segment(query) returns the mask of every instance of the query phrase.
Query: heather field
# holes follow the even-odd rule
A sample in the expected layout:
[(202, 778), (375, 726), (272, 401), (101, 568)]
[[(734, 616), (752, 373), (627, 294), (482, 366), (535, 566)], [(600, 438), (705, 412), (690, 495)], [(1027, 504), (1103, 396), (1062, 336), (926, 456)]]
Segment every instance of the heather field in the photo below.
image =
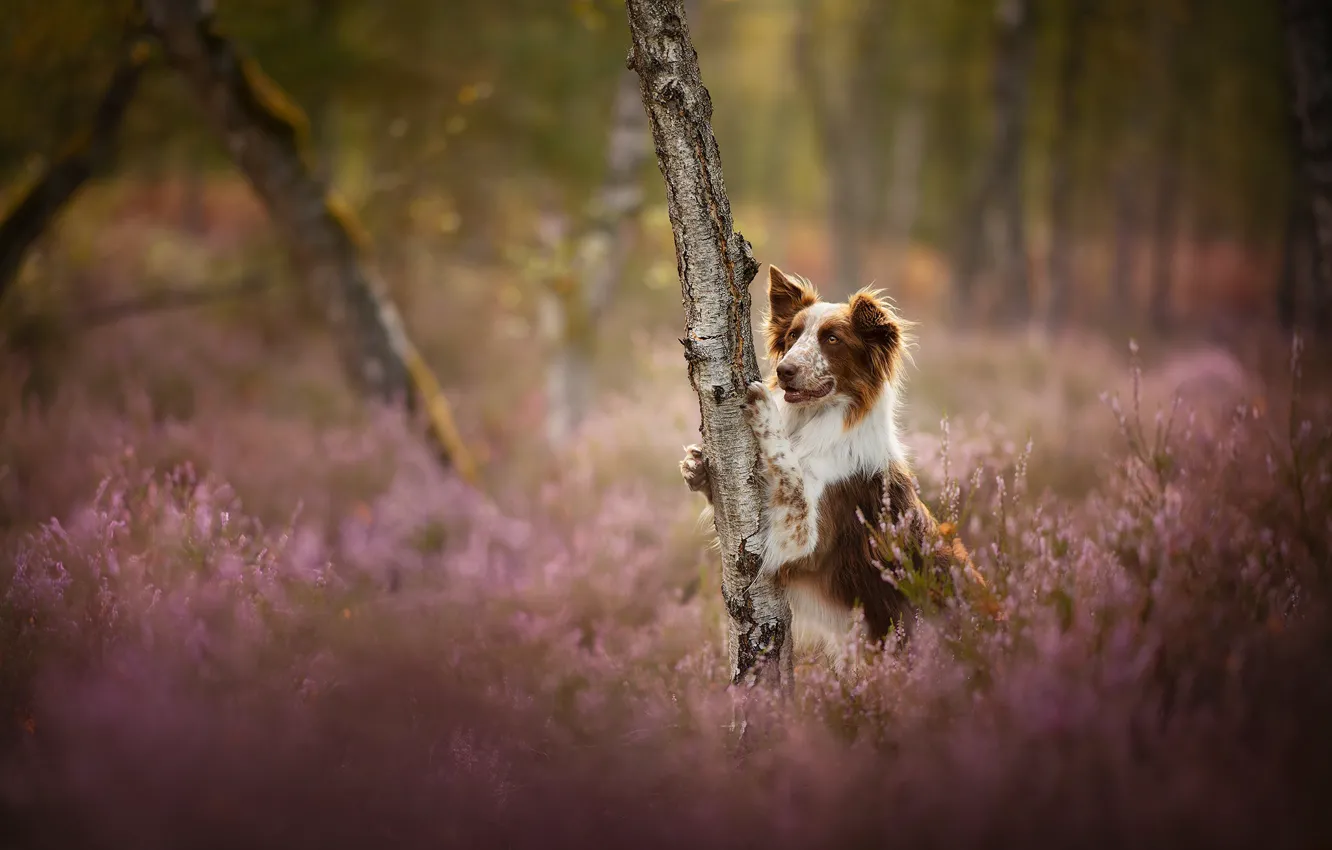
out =
[(930, 606), (909, 646), (849, 647), (854, 662), (844, 674), (800, 663), (793, 702), (753, 707), (761, 732), (738, 751), (731, 733), (717, 564), (675, 464), (699, 425), (679, 346), (679, 296), (670, 267), (638, 270), (642, 291), (618, 303), (601, 344), (601, 395), (577, 435), (554, 449), (543, 438), (543, 354), (520, 270), (419, 255), (404, 266), (394, 289), (483, 466), (477, 487), (437, 465), (419, 422), (368, 408), (344, 386), (322, 328), (290, 320), (292, 289), (280, 272), (259, 297), (89, 324), (78, 310), (157, 286), (217, 285), (248, 265), (266, 270), (263, 239), (213, 226), (206, 238), (150, 229), (153, 218), (95, 195), (5, 306), (10, 351), (0, 362), (0, 823), (5, 846), (38, 848), (1134, 846), (1313, 847), (1332, 839), (1324, 788), (1332, 777), (1332, 409), (1320, 342), (1256, 333), (1217, 343), (1074, 331), (1054, 338), (952, 329), (906, 297), (901, 309), (921, 322), (901, 418), (925, 501), (959, 530), (987, 584)]

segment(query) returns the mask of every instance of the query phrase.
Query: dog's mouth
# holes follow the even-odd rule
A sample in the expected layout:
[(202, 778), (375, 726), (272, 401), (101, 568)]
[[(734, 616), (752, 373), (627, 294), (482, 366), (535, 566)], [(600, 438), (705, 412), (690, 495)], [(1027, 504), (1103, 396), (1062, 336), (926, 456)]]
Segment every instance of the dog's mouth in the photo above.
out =
[(797, 404), (809, 402), (824, 398), (831, 393), (834, 388), (835, 382), (834, 378), (828, 377), (818, 384), (811, 388), (801, 388), (783, 387), (785, 401), (789, 404)]

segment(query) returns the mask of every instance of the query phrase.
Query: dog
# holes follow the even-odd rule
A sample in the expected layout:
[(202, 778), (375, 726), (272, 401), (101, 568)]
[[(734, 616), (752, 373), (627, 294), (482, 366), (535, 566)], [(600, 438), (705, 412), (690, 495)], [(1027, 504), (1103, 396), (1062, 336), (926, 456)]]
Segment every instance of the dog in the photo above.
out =
[[(765, 331), (768, 356), (776, 368), (768, 383), (756, 382), (748, 386), (745, 415), (757, 439), (767, 496), (767, 515), (761, 531), (763, 543), (762, 572), (775, 577), (790, 603), (796, 652), (820, 652), (839, 669), (839, 652), (860, 608), (871, 640), (881, 641), (899, 626), (909, 636), (915, 617), (914, 607), (890, 579), (893, 557), (916, 558), (915, 567), (945, 568), (943, 562), (926, 564), (938, 535), (938, 524), (920, 499), (898, 431), (897, 411), (910, 327), (875, 290), (862, 289), (844, 303), (825, 303), (808, 281), (771, 266)], [(679, 467), (689, 489), (706, 495), (710, 510), (713, 496), (707, 461), (700, 446), (688, 446)], [(890, 525), (905, 532), (907, 546), (889, 552), (875, 551), (870, 530)]]

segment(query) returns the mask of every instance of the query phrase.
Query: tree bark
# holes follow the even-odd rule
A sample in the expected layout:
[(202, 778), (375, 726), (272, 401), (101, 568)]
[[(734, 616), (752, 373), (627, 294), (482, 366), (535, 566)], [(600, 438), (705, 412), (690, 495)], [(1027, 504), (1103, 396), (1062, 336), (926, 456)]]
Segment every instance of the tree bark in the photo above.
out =
[(209, 3), (199, 0), (142, 0), (143, 16), (163, 46), (168, 62), (186, 79), (229, 154), (261, 198), (288, 246), (296, 265), (315, 292), (334, 333), (346, 372), (371, 396), (391, 404), (423, 403), (438, 445), (464, 478), (475, 480), (475, 464), (457, 432), (450, 409), (433, 373), (408, 337), (397, 310), (380, 283), (361, 262), (370, 240), (345, 204), (331, 194), (313, 174), (306, 116), (260, 68), (216, 31)]
[(1050, 292), (1047, 325), (1051, 330), (1067, 323), (1072, 289), (1072, 241), (1074, 237), (1071, 209), (1074, 153), (1080, 127), (1079, 91), (1082, 83), (1088, 26), (1092, 10), (1092, 0), (1070, 0), (1069, 19), (1064, 41), (1058, 81), (1058, 96), (1050, 180), (1050, 211), (1051, 241), (1048, 270)]
[(1310, 312), (1313, 326), (1324, 329), (1332, 325), (1332, 12), (1322, 0), (1284, 0), (1287, 54), (1294, 99), (1294, 112), (1299, 129), (1300, 157), (1303, 167), (1302, 189), (1308, 201), (1313, 228), (1316, 257), (1314, 280), (1315, 285)]
[(0, 224), (0, 299), (18, 276), (26, 253), (71, 199), (94, 174), (107, 167), (114, 154), (115, 138), (151, 54), (146, 42), (137, 38), (130, 41), (99, 104), (89, 129), (69, 143), (66, 148), (49, 166)]
[(728, 646), (733, 684), (762, 683), (789, 689), (792, 675), (790, 612), (784, 596), (770, 579), (760, 577), (761, 549), (759, 530), (765, 503), (758, 464), (757, 441), (742, 415), (747, 385), (760, 378), (751, 326), (749, 285), (758, 269), (748, 242), (735, 231), (724, 185), (719, 152), (710, 124), (712, 103), (701, 79), (681, 0), (628, 0), (627, 9), (633, 45), (629, 62), (637, 73), (666, 189), (686, 317), (685, 351), (690, 381), (699, 398), (704, 449), (714, 490), (714, 517), (722, 558), (722, 591), (729, 618)]
[(573, 273), (562, 286), (553, 283), (545, 292), (558, 334), (548, 373), (547, 437), (556, 445), (567, 439), (580, 425), (595, 395), (594, 365), (598, 339), (597, 328), (623, 277), (630, 250), (628, 222), (643, 208), (644, 198), (638, 175), (651, 152), (647, 117), (640, 100), (637, 76), (625, 70), (617, 84), (607, 148), (605, 175), (587, 216), (587, 222), (575, 249)]
[(963, 222), (955, 266), (955, 290), (963, 315), (974, 314), (973, 300), (976, 280), (984, 252), (987, 218), (992, 209), (999, 214), (999, 260), (994, 264), (999, 270), (1000, 317), (1010, 321), (1024, 320), (1030, 316), (1030, 303), (1023, 204), (1022, 150), (1027, 113), (1029, 81), (1035, 26), (1031, 0), (999, 0), (996, 9), (996, 47), (993, 82), (994, 128), (990, 156)]

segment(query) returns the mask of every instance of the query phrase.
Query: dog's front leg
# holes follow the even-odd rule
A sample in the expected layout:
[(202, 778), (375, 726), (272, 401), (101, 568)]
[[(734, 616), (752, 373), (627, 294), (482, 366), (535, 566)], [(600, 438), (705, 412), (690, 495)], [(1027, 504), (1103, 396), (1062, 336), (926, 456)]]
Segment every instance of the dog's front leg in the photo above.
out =
[(812, 554), (817, 543), (817, 519), (802, 467), (783, 428), (779, 409), (761, 382), (753, 382), (748, 386), (745, 410), (747, 419), (756, 437), (769, 482), (769, 516), (765, 534), (765, 554), (763, 568), (765, 572), (775, 572), (781, 565)]

